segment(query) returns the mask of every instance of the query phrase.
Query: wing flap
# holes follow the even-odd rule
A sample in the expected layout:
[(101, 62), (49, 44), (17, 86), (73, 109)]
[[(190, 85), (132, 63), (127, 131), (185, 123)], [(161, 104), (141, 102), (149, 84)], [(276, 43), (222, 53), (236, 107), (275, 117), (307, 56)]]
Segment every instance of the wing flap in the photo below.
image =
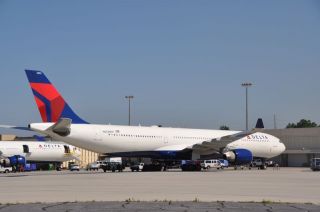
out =
[(21, 130), (32, 131), (34, 131), (29, 128), (27, 127), (22, 127), (7, 125), (0, 125), (0, 128), (10, 129)]
[(227, 145), (228, 144), (232, 142), (242, 138), (252, 133), (246, 132), (241, 132), (233, 135), (230, 135), (214, 139), (208, 141), (204, 141), (200, 143), (194, 145), (190, 148), (193, 150), (201, 153), (202, 152), (214, 152), (221, 153), (222, 151)]

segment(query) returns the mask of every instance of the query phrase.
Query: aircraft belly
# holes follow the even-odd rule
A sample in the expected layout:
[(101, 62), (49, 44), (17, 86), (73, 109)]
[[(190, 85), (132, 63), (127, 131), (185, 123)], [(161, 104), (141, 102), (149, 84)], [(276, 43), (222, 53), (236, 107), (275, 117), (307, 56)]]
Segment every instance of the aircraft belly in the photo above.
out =
[(274, 156), (274, 153), (270, 150), (272, 150), (269, 144), (267, 143), (266, 142), (263, 146), (263, 144), (257, 145), (252, 146), (251, 150), (253, 154), (254, 157), (266, 158), (270, 158)]
[(51, 156), (45, 155), (47, 156), (42, 155), (42, 156), (38, 154), (34, 155), (36, 154), (31, 154), (30, 156), (26, 156), (27, 161), (59, 161), (63, 158), (61, 157), (57, 157)]
[(27, 154), (26, 155), (26, 159), (30, 161), (66, 161), (64, 154), (62, 150), (58, 152), (56, 151), (53, 152), (52, 150), (42, 150), (44, 151), (31, 152)]

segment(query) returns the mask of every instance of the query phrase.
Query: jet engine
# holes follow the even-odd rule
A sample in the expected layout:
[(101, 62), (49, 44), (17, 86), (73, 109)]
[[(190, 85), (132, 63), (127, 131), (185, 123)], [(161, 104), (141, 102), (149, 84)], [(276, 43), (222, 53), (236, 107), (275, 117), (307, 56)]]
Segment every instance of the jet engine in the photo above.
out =
[(8, 158), (4, 158), (0, 160), (0, 164), (5, 167), (7, 167), (11, 165), (10, 160)]
[(224, 159), (228, 160), (228, 161), (237, 165), (249, 164), (253, 159), (253, 157), (252, 152), (246, 149), (233, 149), (235, 150), (230, 150), (224, 153), (223, 155)]
[(1, 159), (1, 165), (6, 166), (4, 167), (12, 166), (24, 165), (23, 166), (26, 164), (26, 160), (25, 157), (18, 155), (13, 155), (15, 156), (8, 157), (4, 159)]

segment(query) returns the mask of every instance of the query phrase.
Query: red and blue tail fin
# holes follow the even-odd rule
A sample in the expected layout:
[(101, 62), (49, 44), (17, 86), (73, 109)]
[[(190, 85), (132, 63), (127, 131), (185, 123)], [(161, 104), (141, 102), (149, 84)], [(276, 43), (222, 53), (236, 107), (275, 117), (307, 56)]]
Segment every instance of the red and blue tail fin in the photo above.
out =
[(61, 118), (68, 118), (72, 119), (72, 123), (88, 123), (82, 119), (75, 113), (73, 111), (65, 101), (58, 91), (56, 89), (47, 78), (43, 72), (39, 71), (29, 70), (25, 70), (28, 79), (37, 105), (43, 122), (57, 122)]

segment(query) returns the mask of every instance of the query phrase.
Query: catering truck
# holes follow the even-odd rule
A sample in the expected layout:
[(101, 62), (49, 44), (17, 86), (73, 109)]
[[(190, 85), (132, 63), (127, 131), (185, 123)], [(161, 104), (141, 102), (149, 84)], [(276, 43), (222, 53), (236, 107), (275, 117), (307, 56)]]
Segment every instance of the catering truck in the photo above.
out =
[(320, 158), (312, 158), (311, 161), (310, 168), (314, 171), (320, 171)]

